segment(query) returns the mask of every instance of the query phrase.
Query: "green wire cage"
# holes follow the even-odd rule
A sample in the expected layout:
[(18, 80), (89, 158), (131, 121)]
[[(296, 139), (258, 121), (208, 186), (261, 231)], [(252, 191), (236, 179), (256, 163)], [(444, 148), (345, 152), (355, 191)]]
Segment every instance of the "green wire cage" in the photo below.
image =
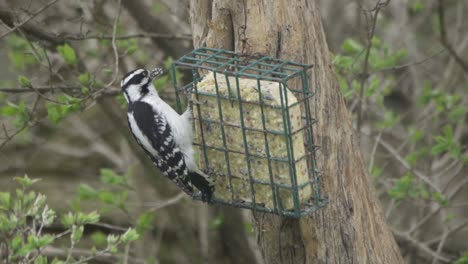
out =
[[(176, 96), (177, 111), (184, 111), (182, 102), (188, 91), (196, 102), (193, 106), (194, 144), (198, 150), (198, 159), (200, 168), (216, 178), (215, 194), (211, 202), (293, 217), (298, 217), (309, 214), (326, 204), (327, 200), (321, 196), (319, 178), (315, 155), (318, 148), (314, 143), (313, 134), (313, 124), (317, 121), (312, 117), (310, 101), (314, 94), (309, 88), (308, 73), (313, 67), (309, 65), (276, 59), (265, 56), (247, 56), (230, 51), (207, 48), (200, 48), (185, 55), (173, 63), (171, 73)], [(187, 69), (192, 71), (192, 81), (184, 84), (180, 72)], [(195, 194), (193, 199), (201, 199), (200, 194)]]

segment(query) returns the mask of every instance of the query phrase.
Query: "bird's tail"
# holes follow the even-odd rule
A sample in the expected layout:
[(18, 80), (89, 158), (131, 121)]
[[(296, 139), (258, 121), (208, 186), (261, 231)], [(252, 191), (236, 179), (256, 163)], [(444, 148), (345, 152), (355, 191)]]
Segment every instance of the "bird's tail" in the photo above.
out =
[(212, 178), (200, 171), (198, 172), (189, 171), (189, 177), (191, 181), (191, 182), (197, 189), (201, 191), (202, 196), (202, 200), (207, 202), (211, 200), (215, 188), (214, 181)]

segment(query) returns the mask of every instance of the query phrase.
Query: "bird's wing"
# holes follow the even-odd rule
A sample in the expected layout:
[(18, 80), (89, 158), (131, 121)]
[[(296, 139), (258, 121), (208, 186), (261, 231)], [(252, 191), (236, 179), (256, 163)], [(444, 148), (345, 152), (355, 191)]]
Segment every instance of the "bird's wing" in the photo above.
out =
[[(150, 157), (155, 165), (170, 179), (180, 188), (189, 195), (193, 195), (193, 187), (191, 182), (189, 179), (189, 174), (184, 160), (184, 156), (181, 150), (176, 146), (173, 133), (164, 115), (154, 110), (151, 105), (144, 102), (134, 102), (131, 108), (136, 125), (147, 138), (150, 144), (145, 144), (139, 140), (137, 136), (135, 136), (145, 151)], [(153, 154), (157, 152), (157, 156)]]

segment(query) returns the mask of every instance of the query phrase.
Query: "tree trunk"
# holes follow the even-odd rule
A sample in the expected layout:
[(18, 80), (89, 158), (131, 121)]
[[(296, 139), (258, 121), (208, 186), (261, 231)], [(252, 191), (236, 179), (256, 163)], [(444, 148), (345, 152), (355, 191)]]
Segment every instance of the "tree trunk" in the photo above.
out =
[(318, 124), (314, 125), (314, 140), (322, 148), (317, 154), (317, 163), (321, 172), (323, 193), (329, 198), (330, 202), (327, 206), (310, 215), (299, 220), (289, 219), (269, 214), (254, 213), (254, 222), (258, 235), (258, 242), (266, 263), (402, 263), (403, 261), (390, 229), (386, 223), (360, 152), (360, 146), (354, 134), (350, 116), (336, 80), (319, 13), (314, 0), (247, 0), (240, 1), (222, 0), (191, 0), (190, 13), (195, 47), (205, 46), (225, 49), (250, 54), (257, 52), (284, 59), (314, 64), (314, 73), (309, 77), (312, 90), (317, 94), (312, 104), (313, 114), (318, 120)]

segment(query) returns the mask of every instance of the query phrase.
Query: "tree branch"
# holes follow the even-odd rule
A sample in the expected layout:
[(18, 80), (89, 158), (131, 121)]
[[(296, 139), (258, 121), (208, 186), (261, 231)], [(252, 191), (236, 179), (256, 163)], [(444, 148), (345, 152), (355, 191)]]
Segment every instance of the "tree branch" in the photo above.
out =
[(440, 40), (443, 46), (447, 49), (449, 53), (460, 66), (466, 75), (468, 75), (468, 63), (462, 59), (455, 49), (451, 44), (449, 40), (448, 41), (447, 33), (445, 25), (445, 2), (442, 0), (438, 0), (438, 18), (440, 30)]
[[(122, 4), (136, 21), (141, 28), (145, 31), (153, 33), (166, 34), (170, 34), (173, 32), (181, 31), (183, 29), (177, 25), (170, 25), (171, 22), (166, 19), (162, 19), (162, 17), (154, 16), (148, 11), (149, 9), (143, 1), (122, 0)], [(179, 57), (191, 49), (191, 42), (187, 41), (171, 42), (167, 41), (167, 39), (153, 39), (153, 42), (159, 46), (164, 50), (171, 56)]]
[(110, 87), (115, 81), (117, 78), (119, 70), (119, 56), (117, 47), (116, 43), (116, 39), (115, 37), (116, 35), (118, 22), (120, 17), (122, 0), (118, 0), (118, 5), (117, 14), (114, 21), (113, 25), (112, 40), (111, 40), (115, 63), (114, 62), (115, 67), (113, 76), (111, 80), (106, 86), (106, 88)]
[(0, 34), (0, 39), (8, 35), (24, 25), (39, 14), (41, 13), (54, 4), (60, 0), (52, 0), (44, 6), (40, 8), (31, 14), (29, 17), (17, 24), (15, 24), (12, 20), (11, 23), (8, 23), (4, 21), (6, 25), (11, 24), (9, 25), (13, 24), (12, 28), (11, 28), (6, 32), (1, 35)]
[[(364, 91), (366, 82), (369, 76), (369, 59), (370, 53), (372, 46), (372, 40), (375, 33), (378, 15), (382, 8), (389, 4), (389, 0), (384, 1), (378, 0), (374, 8), (370, 11), (375, 13), (371, 14), (372, 20), (369, 33), (367, 39), (367, 44), (365, 56), (363, 70), (360, 77), (361, 78), (359, 96), (359, 102), (357, 112), (357, 131), (361, 131), (360, 130), (362, 123), (362, 118), (363, 110), (362, 112), (363, 99)], [(358, 133), (357, 136), (360, 137), (360, 133)]]

